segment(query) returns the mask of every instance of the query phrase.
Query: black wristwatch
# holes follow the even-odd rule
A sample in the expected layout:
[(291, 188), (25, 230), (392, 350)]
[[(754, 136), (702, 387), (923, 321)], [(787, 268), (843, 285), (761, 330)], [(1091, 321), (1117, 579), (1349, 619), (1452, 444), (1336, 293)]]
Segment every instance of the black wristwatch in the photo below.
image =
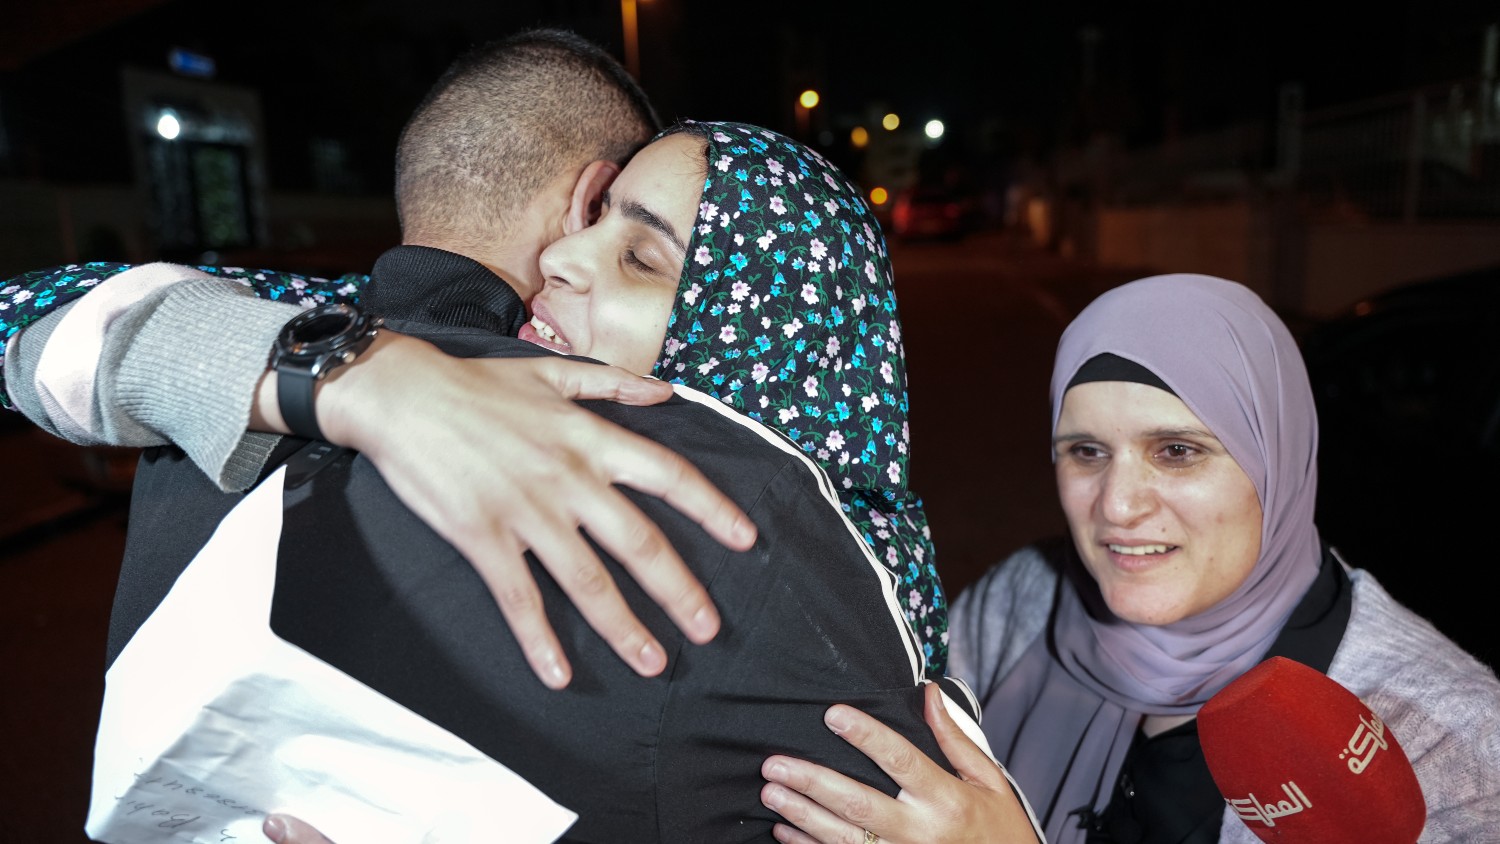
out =
[(282, 328), (271, 353), (270, 365), (277, 373), (278, 402), (284, 421), (295, 435), (311, 439), (325, 439), (317, 423), (314, 405), (314, 386), (333, 369), (351, 362), (371, 344), (382, 321), (379, 317), (368, 316), (352, 304), (321, 304), (297, 315)]

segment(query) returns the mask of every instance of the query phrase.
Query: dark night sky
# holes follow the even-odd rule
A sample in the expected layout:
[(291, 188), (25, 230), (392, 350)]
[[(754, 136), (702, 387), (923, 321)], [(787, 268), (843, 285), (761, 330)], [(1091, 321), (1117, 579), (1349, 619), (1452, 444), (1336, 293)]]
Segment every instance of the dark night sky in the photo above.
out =
[[(984, 134), (992, 154), (1078, 142), (1099, 129), (1114, 132), (1131, 145), (1273, 115), (1277, 88), (1286, 81), (1302, 81), (1310, 108), (1476, 73), (1483, 25), (1498, 16), (1482, 3), (1406, 2), (1391, 13), (1341, 12), (1280, 0), (1230, 7), (1187, 2), (994, 4), (986, 22), (973, 19), (966, 4), (910, 4), (879, 13), (871, 3), (764, 0), (752, 4), (641, 0), (642, 80), (664, 117), (733, 118), (791, 130), (794, 93), (811, 84), (824, 92), (821, 121), (840, 130), (878, 104), (918, 118), (943, 117), (956, 143)], [(311, 133), (342, 138), (372, 192), (387, 190), (393, 142), (406, 115), (445, 64), (465, 46), (535, 24), (567, 26), (622, 55), (619, 4), (610, 0), (489, 0), (192, 0), (54, 3), (29, 0), (34, 15), (74, 15), (122, 4), (146, 9), (0, 73), (0, 113), (12, 153), (0, 174), (72, 183), (128, 180), (117, 71), (121, 64), (162, 69), (167, 48), (179, 44), (214, 56), (222, 82), (256, 87), (262, 92), (275, 185), (298, 188), (306, 183), (306, 138)]]

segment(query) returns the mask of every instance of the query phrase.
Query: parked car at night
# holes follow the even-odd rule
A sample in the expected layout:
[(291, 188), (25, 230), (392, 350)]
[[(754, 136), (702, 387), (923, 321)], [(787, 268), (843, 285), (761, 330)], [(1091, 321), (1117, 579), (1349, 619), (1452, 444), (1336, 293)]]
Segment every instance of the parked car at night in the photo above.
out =
[(898, 192), (892, 204), (891, 215), (891, 234), (903, 240), (926, 239), (958, 240), (973, 230), (977, 221), (978, 209), (976, 198), (959, 190), (939, 185), (919, 184)]
[(1324, 536), (1352, 565), (1370, 570), (1395, 595), (1493, 667), (1500, 663), (1500, 636), (1496, 632), (1493, 591), (1480, 585), (1492, 578), (1494, 525), (1500, 514), (1500, 356), (1500, 266), (1402, 286), (1360, 302), (1343, 315), (1307, 328), (1301, 338), (1320, 418), (1318, 524)]

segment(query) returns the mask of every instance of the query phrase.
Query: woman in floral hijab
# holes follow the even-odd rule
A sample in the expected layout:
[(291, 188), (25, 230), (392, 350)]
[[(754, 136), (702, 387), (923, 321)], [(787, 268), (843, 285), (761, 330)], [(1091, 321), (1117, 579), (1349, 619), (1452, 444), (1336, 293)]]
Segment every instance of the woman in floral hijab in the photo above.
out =
[(838, 489), (846, 513), (881, 560), (901, 581), (903, 610), (924, 646), (929, 675), (941, 675), (947, 661), (947, 606), (935, 565), (929, 527), (920, 501), (908, 490), (909, 428), (904, 353), (890, 262), (879, 226), (859, 190), (816, 151), (772, 131), (744, 124), (686, 122), (668, 131), (698, 135), (706, 141), (707, 177), (662, 355), (652, 374), (699, 389), (785, 434), (828, 472)]

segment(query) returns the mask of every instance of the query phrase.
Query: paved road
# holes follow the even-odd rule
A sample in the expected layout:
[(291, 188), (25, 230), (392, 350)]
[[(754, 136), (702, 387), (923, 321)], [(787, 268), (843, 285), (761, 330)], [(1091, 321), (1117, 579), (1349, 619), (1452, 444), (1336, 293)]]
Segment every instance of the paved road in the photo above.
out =
[[(939, 558), (952, 594), (1011, 548), (1062, 527), (1051, 487), (1047, 440), (1047, 382), (1051, 355), (1062, 327), (1094, 294), (1139, 274), (1101, 271), (1031, 248), (1021, 241), (984, 233), (959, 244), (893, 244), (892, 252), (910, 363), (914, 487), (927, 501)], [(123, 543), (124, 521), (118, 498), (86, 511), (90, 498), (78, 492), (90, 479), (118, 485), (120, 468), (134, 465), (130, 454), (88, 452), (13, 425), (0, 426), (0, 461), (9, 483), (0, 484), (0, 536), (12, 536), (28, 517), (39, 519), (72, 510), (82, 517), (0, 548), (0, 675), (6, 679), (0, 699), (0, 726), (7, 739), (7, 752), (0, 755), (0, 843), (82, 844), (94, 734), (103, 685), (102, 656), (110, 599)]]
[(1048, 396), (1051, 360), (1062, 328), (1098, 293), (1145, 273), (1125, 270), (1102, 270), (1037, 249), (1023, 240), (994, 233), (974, 236), (960, 245), (896, 243), (892, 248), (900, 312), (906, 334), (912, 411), (912, 485), (927, 504), (941, 571), (952, 595), (1011, 550), (1033, 539), (1061, 532), (1063, 523), (1055, 497), (1050, 458)]

